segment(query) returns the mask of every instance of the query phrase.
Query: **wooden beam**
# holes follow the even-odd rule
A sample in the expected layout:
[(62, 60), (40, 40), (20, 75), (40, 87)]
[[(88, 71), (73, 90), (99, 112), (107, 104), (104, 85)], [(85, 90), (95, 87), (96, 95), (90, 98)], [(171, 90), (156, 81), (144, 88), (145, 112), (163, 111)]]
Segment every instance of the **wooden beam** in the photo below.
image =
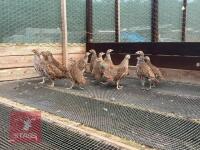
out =
[(115, 42), (120, 42), (120, 0), (115, 0)]
[[(29, 55), (25, 56), (8, 56), (0, 57), (0, 69), (14, 68), (27, 67), (33, 66), (33, 55)], [(62, 59), (62, 55), (60, 54), (56, 55), (54, 55), (55, 59), (59, 61), (60, 63)]]
[(187, 0), (183, 0), (182, 13), (182, 26), (181, 39), (182, 42), (185, 42), (186, 26), (186, 19), (187, 17), (186, 16), (187, 12), (186, 14), (187, 10)]
[[(0, 57), (5, 56), (22, 56), (33, 55), (32, 50), (35, 49), (39, 50), (41, 53), (41, 51), (45, 51), (47, 50), (56, 55), (57, 54), (63, 55), (62, 54), (62, 48), (61, 44), (20, 44), (22, 45), (16, 44), (10, 44), (0, 43)], [(73, 53), (73, 54), (78, 53), (85, 53), (86, 49), (86, 45), (84, 44), (68, 44), (68, 54)], [(62, 59), (61, 57), (61, 61), (62, 63)]]
[(136, 64), (136, 57), (135, 52), (139, 50), (143, 50), (146, 55), (150, 55), (152, 56), (152, 60), (156, 65), (160, 67), (177, 69), (194, 70), (200, 70), (200, 67), (198, 67), (200, 63), (200, 43), (192, 43), (180, 42), (174, 43), (158, 42), (156, 43), (87, 43), (87, 50), (91, 49), (95, 49), (98, 52), (102, 52), (100, 51), (106, 52), (107, 49), (114, 49), (114, 52), (112, 53), (113, 57), (112, 56), (113, 61), (117, 64), (123, 59), (124, 55), (128, 53), (133, 55), (132, 56), (130, 62), (131, 66)]
[(38, 75), (33, 67), (29, 67), (27, 68), (20, 68), (8, 69), (0, 70), (0, 81), (14, 80), (21, 79), (29, 78), (38, 77)]
[(67, 35), (67, 15), (66, 4), (66, 0), (61, 0), (61, 18), (62, 30), (61, 28), (62, 34), (62, 62), (64, 66), (67, 66), (68, 64), (68, 55), (67, 46), (68, 42)]
[(93, 11), (92, 2), (93, 4), (92, 0), (86, 0), (86, 43), (91, 43), (93, 40)]
[(53, 53), (54, 54), (60, 54), (62, 53), (62, 49), (60, 44), (48, 44), (50, 45), (46, 44), (20, 44), (22, 45), (18, 44), (17, 45), (15, 44), (9, 44), (1, 43), (0, 46), (0, 57), (3, 56), (20, 56), (33, 55), (32, 50), (35, 49), (39, 50), (40, 51), (45, 51), (47, 50)]
[(159, 38), (158, 34), (159, 36), (158, 25), (158, 0), (152, 0), (152, 7), (151, 12), (152, 10), (151, 15), (152, 15), (151, 20), (151, 41), (154, 42), (158, 42), (159, 40)]

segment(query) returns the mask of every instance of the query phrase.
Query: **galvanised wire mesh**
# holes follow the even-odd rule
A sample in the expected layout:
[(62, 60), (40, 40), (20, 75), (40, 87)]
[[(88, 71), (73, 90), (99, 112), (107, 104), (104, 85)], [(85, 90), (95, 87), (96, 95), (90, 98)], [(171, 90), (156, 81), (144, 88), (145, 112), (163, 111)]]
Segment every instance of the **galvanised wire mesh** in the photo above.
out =
[[(41, 142), (37, 143), (32, 142), (20, 143), (13, 143), (9, 142), (8, 131), (9, 133), (9, 114), (12, 114), (10, 113), (17, 110), (14, 109), (0, 104), (0, 126), (1, 124), (0, 133), (0, 149), (3, 150), (117, 150), (121, 149), (117, 147), (104, 142), (99, 140), (95, 140), (91, 138), (86, 135), (79, 133), (73, 129), (68, 128), (63, 128), (59, 126), (49, 122), (43, 121), (42, 122), (41, 134), (42, 138)], [(36, 127), (39, 128), (39, 126)]]
[(180, 42), (181, 40), (181, 33), (182, 15), (182, 9), (183, 1), (181, 0), (160, 0), (159, 3), (159, 41), (162, 42)]
[(115, 0), (93, 0), (93, 42), (114, 42), (115, 40)]
[(61, 24), (60, 11), (60, 1), (58, 0), (1, 0), (0, 3), (0, 43), (59, 43), (61, 40), (61, 32), (60, 28)]
[(200, 1), (198, 0), (188, 0), (187, 9), (187, 14), (186, 31), (186, 41), (189, 42), (200, 42), (200, 19), (199, 15), (200, 13)]
[(120, 33), (121, 31), (120, 40), (122, 42), (150, 42), (151, 40), (151, 0), (120, 0)]
[(68, 30), (68, 43), (85, 43), (86, 39), (86, 0), (67, 0), (66, 6), (67, 8), (67, 20), (68, 26), (67, 24)]
[(55, 114), (97, 129), (131, 140), (156, 148), (166, 150), (200, 150), (200, 122), (199, 124), (200, 110), (199, 106), (200, 104), (200, 96), (199, 92), (200, 86), (196, 85), (172, 83), (167, 82), (157, 88), (153, 89), (150, 91), (144, 91), (139, 88), (139, 82), (132, 79), (128, 79), (123, 83), (124, 89), (119, 91), (110, 86), (105, 86), (91, 83), (84, 87), (84, 90), (72, 89), (74, 90), (66, 90), (66, 82), (62, 80), (57, 81), (54, 88), (47, 88), (46, 85), (38, 85), (39, 80), (14, 82), (2, 84), (0, 87), (0, 95), (18, 102)]

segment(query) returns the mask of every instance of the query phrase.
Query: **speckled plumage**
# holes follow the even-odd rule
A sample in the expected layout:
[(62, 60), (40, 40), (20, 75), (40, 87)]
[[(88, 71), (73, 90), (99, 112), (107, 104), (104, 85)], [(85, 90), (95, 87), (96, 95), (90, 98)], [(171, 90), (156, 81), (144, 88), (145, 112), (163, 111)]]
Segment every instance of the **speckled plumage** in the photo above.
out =
[(103, 74), (102, 75), (101, 68), (101, 63), (103, 62), (103, 58), (101, 57), (106, 53), (100, 52), (97, 59), (95, 61), (94, 68), (93, 66), (92, 74), (93, 74), (95, 79), (98, 80), (100, 80), (101, 79)]
[(97, 55), (95, 50), (93, 49), (92, 48), (89, 52), (91, 53), (90, 66), (90, 72), (92, 72), (94, 65), (96, 58), (97, 60)]
[(157, 82), (156, 77), (155, 79), (155, 75), (152, 70), (147, 64), (144, 59), (144, 53), (142, 51), (139, 51), (135, 53), (139, 55), (139, 57), (137, 57), (136, 72), (136, 73), (138, 77), (141, 81), (143, 88), (144, 88), (145, 81), (147, 80), (149, 81), (149, 85), (150, 87), (147, 89), (151, 89), (151, 87), (152, 82)]
[(91, 54), (88, 52), (87, 51), (84, 57), (85, 58), (80, 59), (77, 63), (79, 69), (84, 73), (86, 69), (86, 67), (88, 63), (88, 56)]
[(106, 69), (104, 73), (104, 78), (105, 76), (108, 80), (109, 81), (115, 82), (117, 86), (117, 89), (121, 89), (123, 87), (119, 85), (120, 80), (127, 76), (129, 72), (128, 67), (129, 67), (129, 63), (130, 55), (126, 55), (122, 61), (119, 65), (116, 65), (109, 69)]
[(160, 81), (163, 79), (163, 76), (159, 69), (160, 68), (158, 68), (154, 65), (152, 64), (150, 58), (147, 56), (145, 56), (145, 61), (147, 64), (152, 70), (157, 80)]

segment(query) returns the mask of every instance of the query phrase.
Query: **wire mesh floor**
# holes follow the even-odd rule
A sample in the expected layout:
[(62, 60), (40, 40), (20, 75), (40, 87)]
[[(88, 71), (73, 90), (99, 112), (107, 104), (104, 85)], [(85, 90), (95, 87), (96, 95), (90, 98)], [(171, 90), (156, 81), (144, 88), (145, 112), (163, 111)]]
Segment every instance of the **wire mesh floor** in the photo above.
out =
[[(128, 79), (123, 82), (125, 88), (119, 91), (111, 87), (107, 87), (93, 83), (86, 86), (84, 91), (76, 89), (72, 90), (68, 90), (64, 89), (64, 81), (58, 81), (55, 88), (51, 89), (38, 85), (38, 80), (7, 83), (0, 86), (0, 95), (31, 106), (59, 115), (84, 124), (110, 133), (122, 137), (142, 143), (160, 149), (181, 150), (200, 149), (200, 124), (191, 121), (191, 119), (199, 119), (200, 115), (199, 86), (176, 83), (164, 83), (158, 88), (154, 89), (151, 91), (142, 91), (137, 81), (133, 79)], [(149, 110), (153, 110), (166, 113), (173, 113), (184, 118), (171, 117), (157, 113), (147, 111)], [(145, 109), (137, 109), (134, 107), (128, 107), (132, 105), (140, 107)], [(102, 100), (96, 100), (93, 98), (98, 98)], [(115, 104), (116, 101), (119, 104)], [(126, 104), (127, 106), (121, 104)]]
[(70, 129), (65, 129), (50, 123), (43, 121), (42, 122), (42, 141), (39, 143), (32, 143), (34, 142), (28, 143), (14, 143), (14, 144), (9, 142), (8, 133), (9, 121), (8, 123), (9, 117), (9, 113), (14, 110), (14, 109), (0, 105), (0, 120), (1, 124), (0, 135), (0, 149), (3, 150), (45, 150), (49, 149), (54, 150), (84, 150), (116, 150), (120, 149), (116, 147), (103, 142), (104, 141), (99, 141), (92, 139), (85, 135), (82, 135), (79, 133)]

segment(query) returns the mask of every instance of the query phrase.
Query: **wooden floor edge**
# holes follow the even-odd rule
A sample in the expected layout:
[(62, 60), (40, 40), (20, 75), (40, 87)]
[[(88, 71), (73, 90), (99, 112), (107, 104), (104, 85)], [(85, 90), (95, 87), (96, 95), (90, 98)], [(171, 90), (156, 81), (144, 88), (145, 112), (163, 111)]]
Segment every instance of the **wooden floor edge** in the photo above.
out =
[(123, 150), (152, 150), (152, 148), (150, 148), (144, 145), (141, 145), (133, 141), (130, 141), (110, 134), (105, 132), (101, 131), (88, 127), (76, 122), (68, 120), (68, 119), (57, 116), (53, 114), (48, 113), (44, 111), (42, 111), (33, 107), (28, 106), (17, 102), (15, 102), (10, 99), (2, 97), (0, 97), (0, 104), (2, 104), (8, 107), (11, 107), (17, 110), (22, 111), (39, 111), (41, 112), (42, 120), (52, 123), (53, 123), (61, 127), (74, 130), (80, 133), (81, 134), (89, 136), (89, 137), (98, 141), (102, 141), (118, 147), (122, 149)]

